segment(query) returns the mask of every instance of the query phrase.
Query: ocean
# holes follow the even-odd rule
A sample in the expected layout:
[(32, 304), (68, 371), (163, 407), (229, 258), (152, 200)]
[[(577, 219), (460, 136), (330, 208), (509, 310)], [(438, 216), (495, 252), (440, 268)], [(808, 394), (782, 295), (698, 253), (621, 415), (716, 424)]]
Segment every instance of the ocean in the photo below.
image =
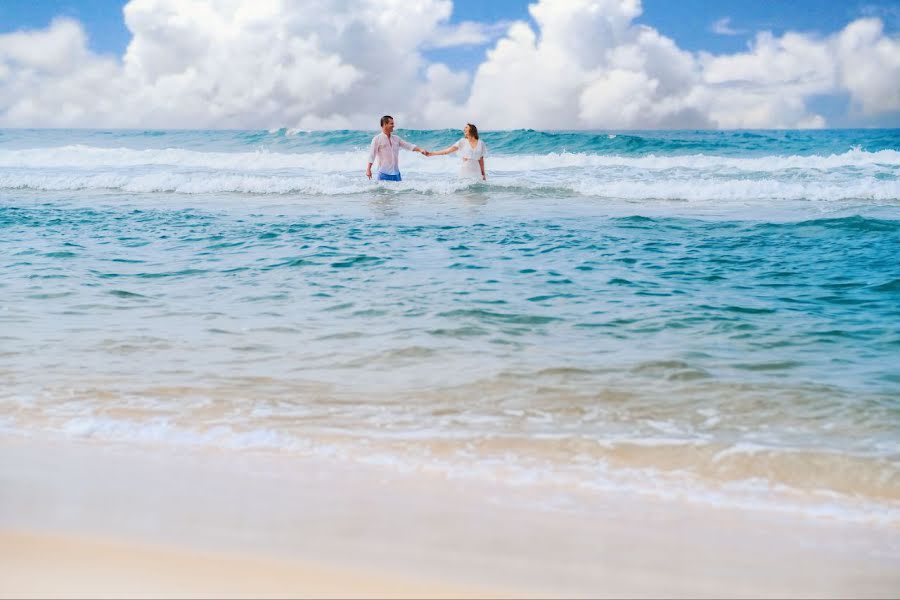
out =
[[(900, 525), (900, 130), (575, 132), (485, 131), (487, 182), (458, 181), (458, 158), (401, 153), (402, 183), (372, 183), (364, 175), (370, 131), (279, 131), (0, 130), (0, 434), (337, 458), (450, 478), (473, 478), (550, 491), (558, 501), (616, 490), (711, 504), (800, 513), (814, 517)], [(397, 131), (400, 136), (433, 151), (456, 142), (461, 131)]]

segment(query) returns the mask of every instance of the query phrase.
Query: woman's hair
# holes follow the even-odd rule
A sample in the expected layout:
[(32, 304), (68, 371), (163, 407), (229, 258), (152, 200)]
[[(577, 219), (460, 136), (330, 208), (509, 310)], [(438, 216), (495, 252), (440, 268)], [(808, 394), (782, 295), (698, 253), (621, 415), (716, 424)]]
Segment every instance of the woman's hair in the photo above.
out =
[(471, 123), (467, 123), (471, 137), (472, 137), (477, 140), (479, 139), (479, 135), (477, 127), (473, 124)]

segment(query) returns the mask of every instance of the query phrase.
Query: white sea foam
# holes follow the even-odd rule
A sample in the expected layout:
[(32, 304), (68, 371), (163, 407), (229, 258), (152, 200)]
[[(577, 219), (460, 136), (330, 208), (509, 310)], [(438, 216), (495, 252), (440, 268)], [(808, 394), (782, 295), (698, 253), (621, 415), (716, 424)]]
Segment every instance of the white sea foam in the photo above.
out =
[[(484, 479), (519, 486), (549, 486), (595, 493), (624, 492), (661, 498), (684, 500), (702, 504), (791, 513), (832, 520), (893, 525), (900, 522), (900, 507), (893, 501), (880, 502), (844, 496), (827, 490), (801, 492), (788, 486), (756, 478), (726, 481), (711, 488), (689, 473), (660, 471), (651, 467), (636, 468), (612, 467), (605, 462), (594, 460), (589, 464), (573, 463), (565, 466), (507, 452), (495, 455), (476, 455), (465, 449), (444, 457), (425, 452), (396, 452), (355, 438), (347, 444), (335, 439), (300, 438), (269, 428), (238, 430), (224, 424), (201, 430), (179, 426), (162, 417), (142, 421), (82, 416), (61, 423), (56, 432), (69, 437), (121, 442), (239, 450), (288, 452), (365, 463), (403, 472), (427, 472), (453, 479)], [(753, 454), (765, 450), (751, 444), (740, 444), (716, 456), (716, 460), (727, 454)], [(677, 445), (684, 443), (703, 445), (700, 441), (669, 440)]]
[[(365, 167), (366, 149), (355, 151), (290, 153), (261, 150), (250, 152), (204, 152), (177, 148), (137, 150), (125, 148), (104, 148), (79, 145), (68, 145), (59, 147), (9, 150), (0, 150), (0, 167), (17, 168), (45, 168), (74, 167), (95, 169), (121, 167), (137, 167), (153, 165), (243, 171), (302, 169), (319, 173), (338, 173), (361, 170)], [(893, 150), (870, 152), (854, 149), (841, 154), (823, 155), (775, 155), (739, 158), (704, 154), (623, 156), (580, 153), (564, 153), (505, 155), (489, 155), (487, 160), (491, 170), (507, 172), (526, 172), (578, 167), (585, 168), (622, 167), (650, 170), (689, 169), (695, 170), (726, 169), (749, 172), (779, 172), (787, 170), (826, 170), (846, 167), (865, 168), (900, 167), (900, 152)], [(458, 159), (438, 157), (427, 158), (411, 153), (403, 153), (403, 164), (415, 164), (417, 171), (438, 172), (456, 169)]]
[(530, 174), (494, 173), (487, 184), (475, 184), (457, 179), (452, 172), (442, 176), (417, 173), (398, 184), (382, 184), (369, 181), (361, 174), (272, 174), (237, 172), (186, 172), (162, 170), (130, 172), (116, 169), (104, 172), (23, 170), (0, 170), (0, 189), (26, 189), (47, 191), (116, 190), (132, 193), (163, 192), (185, 194), (229, 193), (264, 194), (346, 195), (382, 191), (398, 193), (407, 192), (447, 195), (470, 189), (482, 191), (507, 191), (520, 194), (569, 195), (628, 200), (742, 201), (765, 200), (810, 200), (814, 201), (855, 200), (890, 202), (900, 200), (900, 180), (863, 178), (826, 178), (798, 181), (769, 178), (726, 178), (710, 176), (690, 178), (658, 177), (641, 179), (611, 175), (551, 176)]
[(155, 418), (139, 423), (130, 420), (92, 417), (78, 417), (70, 420), (62, 426), (61, 431), (69, 436), (77, 438), (93, 438), (107, 441), (174, 444), (188, 446), (230, 448), (230, 449), (301, 450), (308, 449), (309, 444), (269, 429), (263, 429), (241, 432), (222, 425), (200, 431), (183, 428), (173, 424), (166, 418)]
[[(892, 150), (870, 152), (854, 149), (842, 154), (826, 156), (774, 156), (739, 158), (705, 155), (664, 156), (648, 155), (634, 157), (571, 153), (491, 156), (488, 160), (489, 183), (486, 190), (504, 189), (521, 193), (566, 194), (629, 200), (651, 199), (700, 201), (783, 200), (844, 200), (897, 201), (900, 197), (900, 152)], [(0, 189), (66, 190), (118, 190), (134, 193), (162, 192), (192, 194), (224, 193), (338, 195), (368, 193), (378, 188), (364, 177), (365, 151), (292, 153), (261, 151), (250, 152), (205, 152), (175, 148), (144, 150), (69, 145), (51, 148), (0, 150)], [(456, 193), (472, 185), (457, 179), (457, 158), (427, 158), (412, 153), (404, 155), (405, 181), (381, 189), (443, 195)]]

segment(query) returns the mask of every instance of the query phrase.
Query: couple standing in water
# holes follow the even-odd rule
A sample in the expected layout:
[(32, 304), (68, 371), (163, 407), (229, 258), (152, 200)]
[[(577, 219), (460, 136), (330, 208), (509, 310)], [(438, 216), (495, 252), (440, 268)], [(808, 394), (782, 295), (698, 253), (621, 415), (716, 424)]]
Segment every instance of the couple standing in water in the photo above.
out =
[(374, 137), (370, 146), (366, 176), (372, 178), (372, 165), (378, 163), (377, 180), (382, 181), (401, 181), (399, 166), (399, 152), (401, 148), (422, 153), (426, 156), (439, 156), (459, 151), (462, 162), (459, 174), (462, 179), (486, 180), (484, 161), (486, 147), (479, 137), (477, 127), (470, 123), (464, 127), (464, 137), (454, 144), (441, 151), (431, 152), (410, 143), (393, 134), (394, 122), (392, 116), (386, 115), (381, 118), (382, 132)]

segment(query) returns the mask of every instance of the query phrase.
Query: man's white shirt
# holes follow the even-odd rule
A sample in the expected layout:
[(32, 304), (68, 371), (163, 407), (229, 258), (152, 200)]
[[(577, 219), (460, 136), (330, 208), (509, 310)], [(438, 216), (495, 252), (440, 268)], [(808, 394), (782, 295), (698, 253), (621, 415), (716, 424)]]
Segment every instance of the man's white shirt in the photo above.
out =
[(378, 171), (388, 175), (395, 175), (399, 173), (399, 152), (401, 148), (409, 150), (413, 150), (416, 146), (404, 140), (394, 133), (389, 137), (383, 132), (375, 136), (371, 143), (368, 163), (378, 163)]

